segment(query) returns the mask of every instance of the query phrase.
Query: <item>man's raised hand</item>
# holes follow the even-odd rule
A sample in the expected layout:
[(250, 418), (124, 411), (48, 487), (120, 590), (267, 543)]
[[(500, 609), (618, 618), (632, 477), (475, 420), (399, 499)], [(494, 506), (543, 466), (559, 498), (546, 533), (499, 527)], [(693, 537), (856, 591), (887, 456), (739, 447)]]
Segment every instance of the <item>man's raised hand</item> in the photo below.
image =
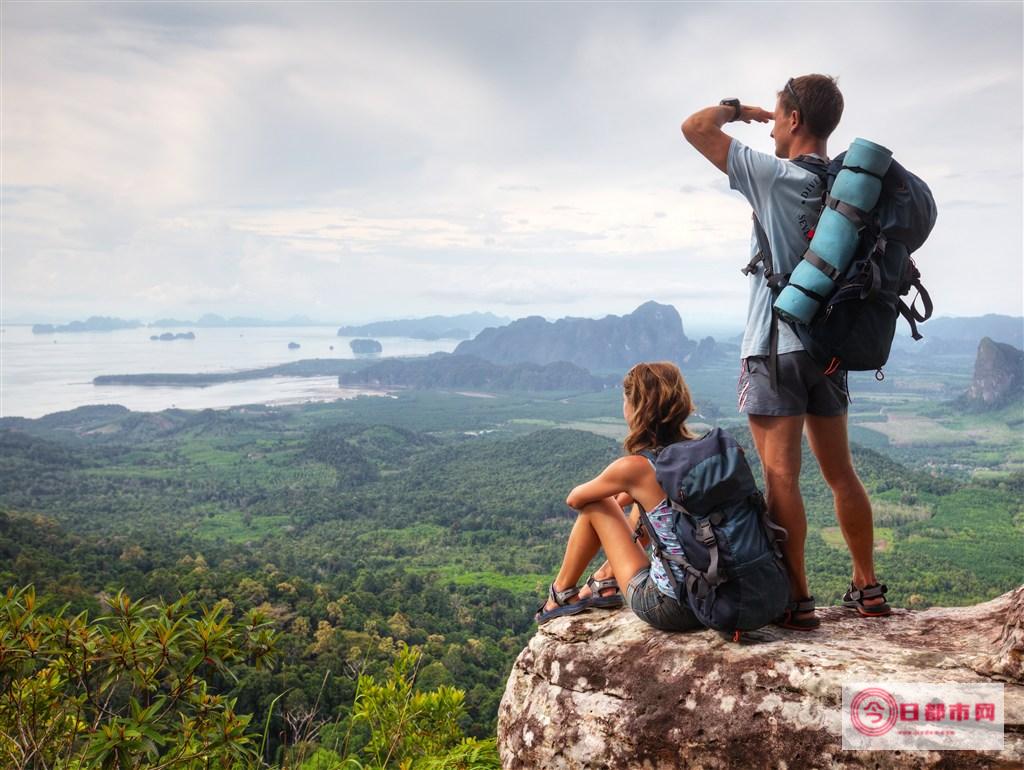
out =
[(752, 121), (766, 123), (774, 119), (774, 114), (760, 107), (745, 105), (741, 105), (740, 115), (738, 120), (748, 124)]

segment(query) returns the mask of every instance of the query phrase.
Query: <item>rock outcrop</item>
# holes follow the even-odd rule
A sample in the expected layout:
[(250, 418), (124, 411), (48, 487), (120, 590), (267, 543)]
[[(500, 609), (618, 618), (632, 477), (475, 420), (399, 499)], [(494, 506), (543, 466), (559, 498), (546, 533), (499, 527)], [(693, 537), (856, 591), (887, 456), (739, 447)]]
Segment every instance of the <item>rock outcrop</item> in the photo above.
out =
[(622, 372), (639, 361), (668, 360), (682, 363), (697, 345), (685, 336), (681, 319), (675, 307), (650, 301), (640, 306), (632, 313), (622, 316), (610, 315), (600, 319), (566, 317), (551, 323), (539, 316), (524, 317), (504, 327), (485, 329), (473, 339), (460, 343), (454, 352), (459, 355), (474, 355), (497, 364), (533, 363), (544, 364), (565, 361), (594, 372)]
[(695, 349), (687, 356), (686, 360), (687, 368), (704, 366), (714, 361), (720, 354), (720, 350), (713, 337), (708, 336), (699, 341)]
[(996, 409), (1005, 405), (1024, 394), (1024, 351), (1005, 343), (996, 342), (986, 336), (979, 342), (973, 380), (965, 396), (969, 405), (979, 410)]
[[(544, 624), (516, 660), (499, 710), (498, 741), (504, 768), (646, 768), (664, 770), (679, 768), (979, 768), (1024, 766), (1024, 683), (1021, 679), (1021, 656), (1024, 649), (1024, 586), (977, 606), (916, 611), (896, 608), (887, 618), (862, 619), (840, 607), (818, 608), (822, 624), (816, 632), (787, 631), (773, 626), (751, 633), (739, 645), (710, 630), (678, 635), (652, 629), (627, 611), (592, 611)], [(843, 681), (887, 681), (940, 683), (1004, 682), (1004, 751), (843, 751), (841, 713)]]

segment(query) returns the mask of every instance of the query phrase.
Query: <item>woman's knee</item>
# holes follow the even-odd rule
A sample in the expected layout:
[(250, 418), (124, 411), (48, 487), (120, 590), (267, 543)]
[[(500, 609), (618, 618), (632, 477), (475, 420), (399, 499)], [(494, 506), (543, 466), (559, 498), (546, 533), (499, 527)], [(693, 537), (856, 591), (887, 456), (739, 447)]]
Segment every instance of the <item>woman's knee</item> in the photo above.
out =
[(585, 505), (577, 512), (581, 515), (600, 515), (612, 513), (622, 515), (622, 510), (615, 501), (614, 498), (609, 497), (601, 500), (592, 502)]

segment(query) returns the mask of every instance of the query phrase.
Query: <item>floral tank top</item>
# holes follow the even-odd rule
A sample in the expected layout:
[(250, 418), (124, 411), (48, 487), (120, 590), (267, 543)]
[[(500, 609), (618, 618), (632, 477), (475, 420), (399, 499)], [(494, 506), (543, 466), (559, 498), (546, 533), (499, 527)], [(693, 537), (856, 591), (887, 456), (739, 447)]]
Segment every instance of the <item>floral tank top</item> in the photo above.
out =
[[(672, 527), (673, 511), (667, 497), (653, 509), (646, 513), (665, 552), (677, 555), (683, 554), (683, 550)], [(675, 598), (676, 594), (665, 571), (665, 567), (661, 559), (654, 557), (652, 552), (650, 574), (659, 590), (665, 595)], [(684, 584), (685, 575), (681, 567), (674, 563), (670, 562), (670, 566), (676, 579), (680, 585)]]

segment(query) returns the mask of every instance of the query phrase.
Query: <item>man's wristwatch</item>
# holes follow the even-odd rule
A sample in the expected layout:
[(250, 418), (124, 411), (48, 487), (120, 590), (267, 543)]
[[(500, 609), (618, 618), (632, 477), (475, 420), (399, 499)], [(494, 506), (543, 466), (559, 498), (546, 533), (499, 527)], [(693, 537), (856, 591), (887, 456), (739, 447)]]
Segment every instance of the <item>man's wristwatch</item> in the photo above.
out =
[(729, 122), (739, 119), (741, 112), (741, 106), (739, 98), (728, 98), (720, 100), (720, 105), (733, 107), (734, 113)]

